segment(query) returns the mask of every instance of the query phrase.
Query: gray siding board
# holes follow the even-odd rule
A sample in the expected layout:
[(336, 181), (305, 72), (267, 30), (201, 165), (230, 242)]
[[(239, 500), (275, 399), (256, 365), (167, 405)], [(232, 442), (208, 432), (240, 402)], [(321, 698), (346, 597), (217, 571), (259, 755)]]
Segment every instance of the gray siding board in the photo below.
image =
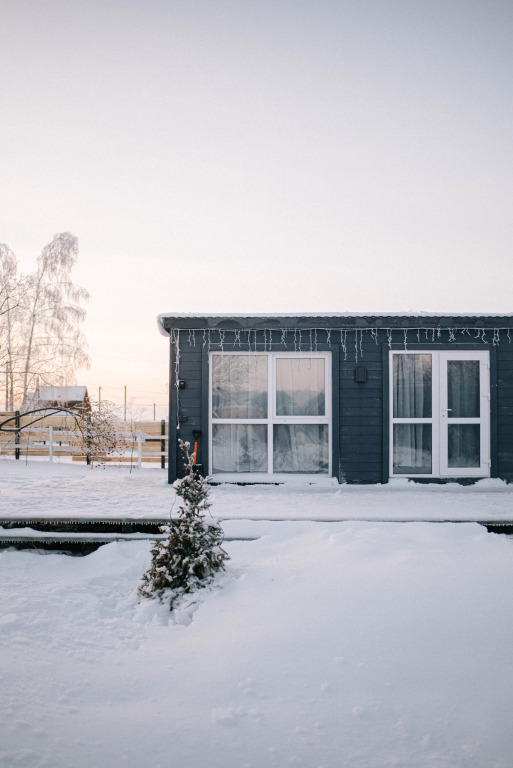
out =
[[(444, 328), (440, 340), (431, 341), (431, 332), (417, 344), (416, 334), (408, 331), (408, 350), (489, 350), (491, 367), (491, 439), (492, 473), (513, 480), (513, 344), (508, 344), (505, 333), (501, 331), (500, 346), (492, 347), (493, 327), (513, 327), (513, 318), (392, 317), (369, 316), (365, 318), (318, 318), (258, 319), (259, 328), (269, 327), (269, 322), (274, 322), (272, 351), (282, 351), (280, 328), (291, 326), (292, 321), (302, 328), (302, 351), (307, 353), (313, 336), (307, 328), (313, 323), (332, 330), (330, 348), (326, 343), (326, 333), (318, 329), (316, 347), (320, 352), (331, 348), (333, 363), (332, 439), (333, 474), (343, 481), (353, 483), (386, 481), (388, 477), (389, 428), (388, 397), (388, 360), (390, 348), (385, 328), (394, 327), (392, 350), (405, 349), (402, 341), (403, 329), (422, 323), (425, 327)], [(186, 388), (180, 391), (180, 414), (188, 418), (181, 426), (180, 435), (192, 442), (192, 429), (200, 429), (198, 460), (207, 470), (208, 424), (208, 343), (204, 347), (200, 330), (195, 333), (196, 345), (189, 347), (189, 331), (180, 333), (180, 358), (179, 375), (186, 383)], [(205, 318), (179, 318), (180, 327), (192, 327), (200, 321), (202, 327), (246, 328), (255, 326), (255, 319)], [(378, 329), (378, 345), (369, 333), (364, 332), (355, 351), (354, 331), (348, 331), (345, 354), (340, 344), (340, 326), (348, 327), (352, 325)], [(487, 345), (478, 339), (476, 330), (469, 336), (456, 333), (457, 342), (448, 344), (448, 327), (457, 328), (486, 328)], [(366, 367), (367, 379), (366, 383), (356, 383), (354, 379), (356, 366)], [(176, 390), (170, 386), (170, 424), (176, 423), (176, 409), (173, 405), (173, 396)], [(264, 351), (264, 334), (261, 329), (257, 335), (257, 351)], [(247, 335), (243, 330), (241, 344), (235, 351), (248, 351)], [(220, 351), (214, 342), (218, 331), (213, 331), (210, 352)], [(287, 352), (294, 351), (294, 342), (289, 334)], [(170, 358), (170, 381), (174, 377)], [(234, 340), (229, 329), (225, 338)], [(269, 352), (269, 336), (267, 332), (266, 348)], [(172, 450), (170, 441), (170, 470), (172, 463)], [(251, 334), (251, 352), (255, 340)], [(230, 343), (224, 348), (230, 352)], [(170, 323), (168, 328), (179, 327)]]

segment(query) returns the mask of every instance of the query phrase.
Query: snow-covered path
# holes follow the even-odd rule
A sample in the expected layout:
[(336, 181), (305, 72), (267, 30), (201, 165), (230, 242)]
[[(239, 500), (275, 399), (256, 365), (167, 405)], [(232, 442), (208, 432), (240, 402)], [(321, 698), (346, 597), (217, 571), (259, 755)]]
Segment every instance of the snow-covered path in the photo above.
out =
[[(314, 485), (295, 483), (278, 486), (244, 486), (226, 485), (213, 487), (213, 515), (223, 519), (239, 519), (398, 520), (513, 520), (513, 486), (499, 480), (487, 479), (472, 486), (448, 485), (419, 485), (401, 479), (382, 486), (341, 486), (328, 480)], [(12, 461), (0, 459), (0, 518), (17, 517), (57, 517), (67, 519), (98, 518), (167, 518), (175, 497), (173, 490), (167, 483), (167, 471), (158, 469), (129, 470), (110, 466), (104, 469), (61, 463)]]
[(476, 524), (322, 523), (265, 523), (266, 533), (259, 541), (227, 543), (232, 560), (216, 586), (173, 623), (164, 607), (149, 601), (137, 604), (136, 588), (149, 560), (147, 543), (113, 543), (84, 558), (11, 551), (0, 552), (0, 765), (4, 768), (278, 768), (291, 765), (306, 768), (510, 768), (513, 749), (511, 714), (513, 707), (513, 539), (492, 534)]

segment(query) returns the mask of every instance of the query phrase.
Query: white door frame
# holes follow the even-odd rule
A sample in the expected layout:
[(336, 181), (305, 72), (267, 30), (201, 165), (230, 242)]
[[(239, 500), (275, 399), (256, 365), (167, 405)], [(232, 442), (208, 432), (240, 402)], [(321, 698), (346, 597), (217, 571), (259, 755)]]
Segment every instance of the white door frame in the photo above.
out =
[[(490, 472), (490, 396), (489, 351), (473, 352), (461, 351), (450, 352), (439, 352), (440, 381), (440, 475), (444, 477), (465, 476), (470, 477), (474, 476), (478, 477), (489, 476)], [(479, 361), (480, 397), (479, 416), (471, 418), (460, 418), (452, 417), (448, 408), (448, 387), (447, 364), (451, 360), (458, 360)], [(448, 464), (448, 431), (451, 424), (476, 424), (480, 426), (480, 466), (473, 468), (451, 468)]]
[[(390, 478), (405, 477), (412, 478), (489, 477), (491, 472), (490, 443), (490, 354), (488, 350), (481, 351), (437, 350), (419, 348), (413, 350), (391, 350), (389, 354), (389, 411), (390, 415), (389, 444), (389, 474)], [(432, 363), (432, 416), (428, 418), (395, 418), (393, 414), (393, 355), (405, 355), (408, 354), (430, 354)], [(394, 473), (394, 449), (393, 440), (394, 424), (416, 424), (432, 424), (432, 474), (410, 474)], [(447, 365), (448, 360), (479, 360), (480, 382), (480, 416), (475, 418), (456, 418), (452, 419), (448, 416)], [(448, 428), (451, 423), (456, 424), (480, 424), (480, 466), (473, 468), (452, 468), (448, 466)]]

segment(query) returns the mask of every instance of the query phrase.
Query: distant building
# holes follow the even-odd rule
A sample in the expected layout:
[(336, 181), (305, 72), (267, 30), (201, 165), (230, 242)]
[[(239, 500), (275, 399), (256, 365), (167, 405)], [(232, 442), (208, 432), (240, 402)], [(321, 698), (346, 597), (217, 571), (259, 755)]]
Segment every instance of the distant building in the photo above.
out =
[(38, 407), (53, 407), (80, 408), (84, 410), (90, 411), (91, 407), (89, 398), (86, 386), (37, 386), (35, 392), (28, 393), (27, 397), (22, 406), (22, 410), (26, 411)]

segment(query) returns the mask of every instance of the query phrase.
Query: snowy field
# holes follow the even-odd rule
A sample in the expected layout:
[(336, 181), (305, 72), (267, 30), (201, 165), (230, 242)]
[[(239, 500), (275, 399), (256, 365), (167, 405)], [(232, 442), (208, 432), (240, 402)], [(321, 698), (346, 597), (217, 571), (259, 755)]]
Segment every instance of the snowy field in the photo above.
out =
[[(303, 768), (511, 768), (513, 750), (513, 539), (490, 533), (476, 523), (364, 522), (356, 517), (399, 518), (418, 517), (488, 519), (511, 516), (510, 487), (489, 480), (471, 488), (413, 489), (407, 484), (361, 489), (327, 485), (283, 488), (215, 488), (214, 514), (233, 518), (223, 528), (252, 526), (262, 538), (225, 544), (232, 558), (224, 575), (175, 617), (154, 601), (139, 602), (135, 591), (150, 560), (146, 542), (112, 543), (85, 557), (8, 550), (0, 551), (0, 767), (13, 768)], [(171, 504), (171, 492), (161, 471), (93, 470), (71, 466), (28, 465), (0, 460), (0, 503), (2, 516), (19, 514), (77, 516), (165, 516)], [(321, 519), (351, 518), (338, 522), (308, 522), (306, 518)], [(282, 518), (282, 522), (264, 522), (266, 516)], [(261, 520), (245, 524), (243, 517)]]

